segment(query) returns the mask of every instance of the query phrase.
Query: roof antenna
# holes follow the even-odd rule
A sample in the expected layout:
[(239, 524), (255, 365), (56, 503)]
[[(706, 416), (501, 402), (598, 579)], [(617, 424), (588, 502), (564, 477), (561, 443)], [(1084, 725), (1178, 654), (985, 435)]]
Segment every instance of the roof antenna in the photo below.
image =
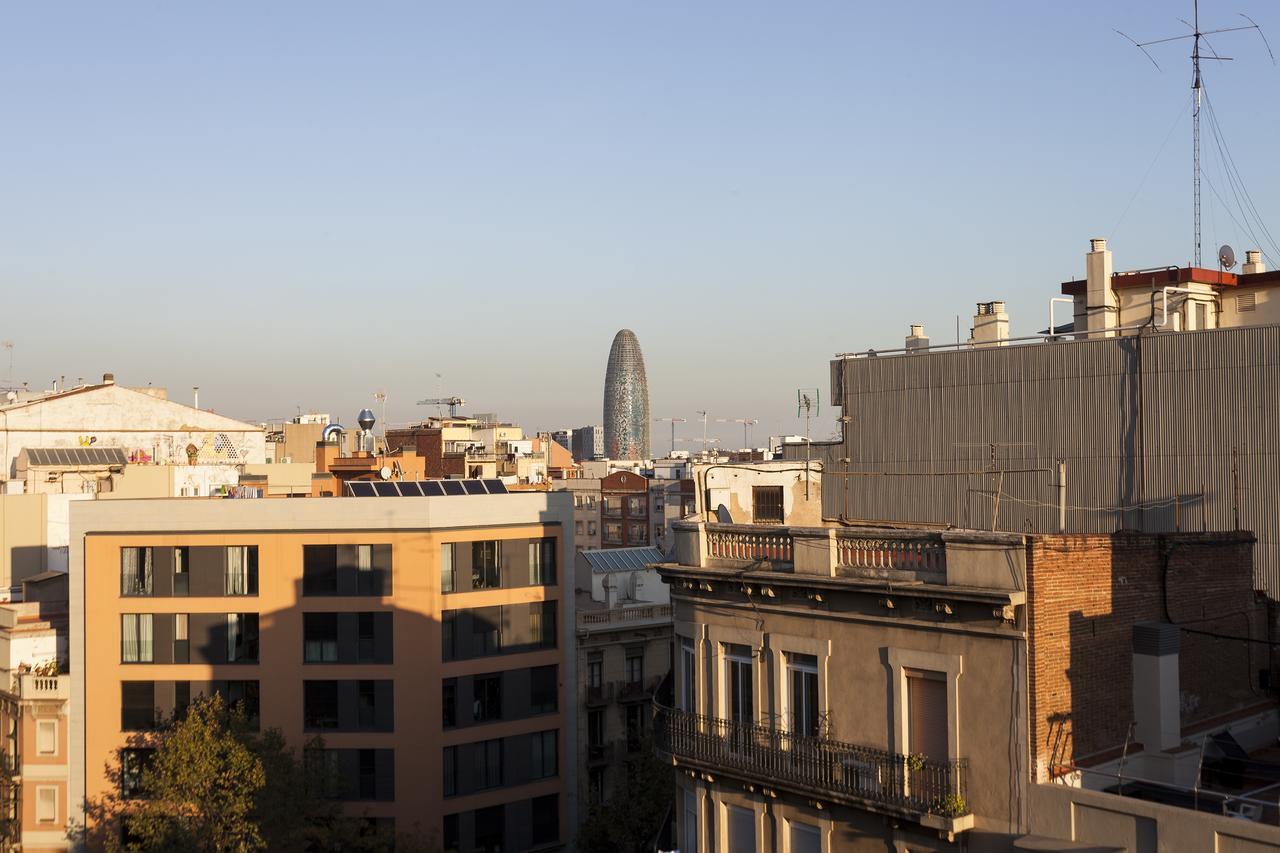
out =
[[(1253, 19), (1242, 13), (1238, 13), (1248, 24), (1205, 31), (1200, 28), (1198, 9), (1198, 0), (1193, 0), (1193, 21), (1180, 20), (1192, 31), (1186, 34), (1140, 42), (1119, 30), (1115, 31), (1144, 53), (1157, 69), (1162, 70), (1146, 47), (1187, 39), (1194, 40), (1191, 56), (1193, 74), (1192, 89), (1194, 94), (1193, 119), (1193, 205), (1194, 227), (1194, 266), (1201, 267), (1201, 199), (1200, 116), (1202, 89), (1201, 60), (1230, 61), (1233, 57), (1219, 56), (1207, 39), (1208, 35), (1256, 29), (1262, 40), (1274, 65), (1275, 57), (1261, 28)], [(1209, 50), (1207, 55), (1202, 53), (1201, 42)]]

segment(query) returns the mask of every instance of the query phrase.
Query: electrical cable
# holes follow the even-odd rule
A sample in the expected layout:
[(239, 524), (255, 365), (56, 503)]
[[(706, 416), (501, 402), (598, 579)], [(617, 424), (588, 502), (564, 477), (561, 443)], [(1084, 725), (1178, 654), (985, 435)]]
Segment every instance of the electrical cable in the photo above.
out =
[(1193, 98), (1188, 97), (1186, 101), (1154, 157), (1145, 172), (1136, 189), (1130, 197), (1119, 218), (1109, 233), (1114, 237), (1127, 215), (1134, 202), (1138, 197), (1176, 130), (1193, 103)]

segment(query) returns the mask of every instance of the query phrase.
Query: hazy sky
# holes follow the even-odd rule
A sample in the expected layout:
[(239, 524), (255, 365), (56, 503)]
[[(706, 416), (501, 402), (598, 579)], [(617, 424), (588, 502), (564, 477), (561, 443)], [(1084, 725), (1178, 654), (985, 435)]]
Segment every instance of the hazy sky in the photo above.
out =
[[(392, 423), (427, 414), (412, 402), (442, 389), (536, 429), (599, 423), (606, 358), (615, 331), (632, 327), (645, 350), (654, 416), (698, 417), (759, 417), (757, 435), (796, 430), (795, 388), (828, 385), (828, 360), (836, 351), (899, 346), (910, 322), (923, 322), (934, 339), (954, 340), (957, 313), (966, 336), (975, 302), (1005, 298), (1016, 335), (1044, 328), (1047, 301), (1062, 280), (1082, 275), (1088, 237), (1110, 237), (1117, 269), (1187, 263), (1192, 251), (1188, 42), (1153, 48), (1163, 74), (1112, 30), (1150, 37), (1179, 34), (1187, 2), (778, 2), (130, 3), (7, 3), (0, 14), (0, 283), (0, 337), (14, 341), (15, 378), (44, 388), (55, 375), (166, 385), (179, 400), (200, 384), (202, 405), (251, 420), (291, 416), (298, 408), (331, 411), (346, 423), (384, 387)], [(1254, 32), (1215, 37), (1217, 51), (1238, 59), (1207, 69), (1207, 85), (1236, 162), (1273, 234), (1280, 234), (1279, 73)], [(1280, 14), (1271, 0), (1204, 0), (1208, 25), (1234, 26), (1238, 6), (1253, 14), (1280, 47)], [(1206, 258), (1219, 242), (1252, 245), (1205, 187)], [(736, 447), (742, 429), (711, 425)], [(666, 449), (668, 427), (654, 424), (655, 448)], [(1212, 179), (1230, 202), (1222, 172)]]

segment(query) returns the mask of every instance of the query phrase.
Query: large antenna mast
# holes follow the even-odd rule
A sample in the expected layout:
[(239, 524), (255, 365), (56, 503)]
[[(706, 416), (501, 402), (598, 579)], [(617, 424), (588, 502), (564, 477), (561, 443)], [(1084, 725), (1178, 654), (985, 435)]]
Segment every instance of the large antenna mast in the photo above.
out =
[[(1193, 137), (1193, 206), (1194, 228), (1194, 266), (1199, 267), (1201, 263), (1201, 196), (1200, 117), (1202, 93), (1201, 60), (1232, 61), (1233, 57), (1219, 56), (1205, 36), (1245, 30), (1257, 30), (1274, 64), (1275, 58), (1260, 26), (1245, 14), (1238, 13), (1249, 24), (1204, 31), (1200, 29), (1198, 10), (1198, 0), (1193, 0), (1193, 21), (1180, 20), (1192, 31), (1187, 34), (1139, 42), (1121, 31), (1115, 30), (1142, 51), (1157, 69), (1161, 70), (1154, 57), (1145, 49), (1149, 46), (1188, 39), (1194, 40), (1191, 55), (1193, 75), (1192, 89), (1194, 101), (1192, 111)], [(1201, 43), (1208, 49), (1208, 54), (1202, 54)]]

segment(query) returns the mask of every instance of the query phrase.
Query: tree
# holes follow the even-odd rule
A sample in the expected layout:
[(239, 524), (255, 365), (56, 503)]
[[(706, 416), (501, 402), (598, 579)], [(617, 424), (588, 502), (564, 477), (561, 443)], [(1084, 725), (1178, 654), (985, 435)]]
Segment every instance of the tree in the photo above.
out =
[[(93, 828), (78, 833), (90, 846), (128, 853), (135, 851), (270, 851), (387, 850), (401, 845), (385, 827), (343, 813), (338, 803), (323, 796), (332, 786), (317, 774), (324, 772), (298, 759), (277, 728), (255, 732), (239, 706), (228, 708), (219, 694), (193, 700), (181, 717), (169, 720), (156, 732), (134, 738), (130, 747), (107, 771), (116, 792), (86, 806)], [(315, 738), (306, 748), (323, 748), (323, 742)], [(416, 849), (417, 843), (407, 835), (404, 846)]]
[(641, 853), (650, 849), (674, 800), (675, 788), (672, 766), (657, 759), (650, 742), (647, 738), (642, 740), (636, 753), (627, 759), (625, 767), (625, 783), (606, 803), (593, 807), (578, 833), (577, 848), (581, 853)]

